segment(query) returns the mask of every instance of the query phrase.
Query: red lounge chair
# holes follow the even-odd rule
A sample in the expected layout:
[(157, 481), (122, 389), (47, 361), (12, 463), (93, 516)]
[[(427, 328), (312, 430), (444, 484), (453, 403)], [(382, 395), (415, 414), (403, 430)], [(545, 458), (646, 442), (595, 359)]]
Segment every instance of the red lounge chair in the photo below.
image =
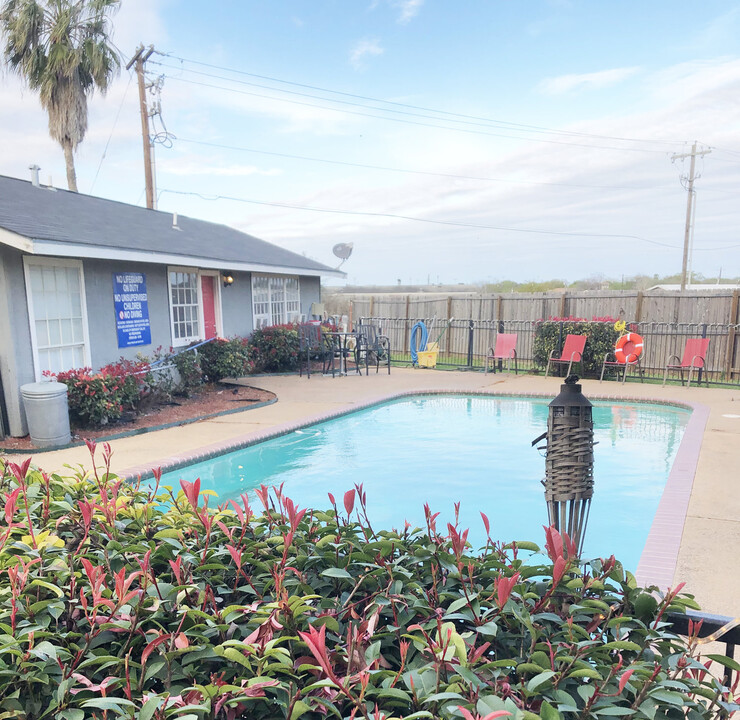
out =
[(582, 358), (583, 352), (587, 338), (585, 335), (580, 335), (568, 334), (565, 341), (562, 353), (559, 358), (552, 357), (556, 350), (551, 351), (548, 361), (545, 378), (547, 378), (549, 373), (550, 365), (552, 363), (568, 364), (568, 369), (566, 375), (570, 375), (572, 363), (580, 363), (582, 369)]
[(618, 339), (614, 350), (607, 352), (604, 356), (600, 378), (600, 382), (603, 382), (606, 367), (614, 367), (617, 371), (617, 379), (619, 379), (619, 371), (622, 370), (622, 384), (625, 383), (630, 367), (635, 367), (642, 383), (644, 380), (640, 367), (640, 358), (643, 351), (644, 342), (641, 336), (634, 332), (630, 332), (622, 336)]
[[(602, 382), (604, 377), (606, 367), (614, 367), (617, 371), (617, 380), (621, 369), (623, 371), (622, 380), (622, 384), (624, 384), (630, 367), (636, 367), (641, 382), (645, 382), (639, 366), (640, 359), (637, 355), (633, 361), (621, 361), (616, 358), (614, 351), (610, 351), (605, 354), (600, 377), (600, 382)], [(608, 360), (611, 356), (615, 360)]]
[(495, 347), (490, 347), (486, 358), (485, 371), (487, 374), (491, 367), (494, 373), (496, 372), (496, 360), (506, 360), (507, 371), (509, 371), (512, 358), (514, 363), (515, 374), (518, 374), (516, 345), (518, 336), (516, 333), (497, 333)]
[[(684, 384), (683, 368), (689, 368), (687, 387), (690, 386), (694, 368), (699, 370), (705, 367), (707, 353), (709, 342), (709, 338), (691, 338), (686, 341), (682, 359), (677, 355), (669, 356), (665, 369), (663, 383), (665, 386), (669, 370), (678, 370), (680, 373), (682, 385)], [(708, 380), (705, 372), (705, 381), (708, 387)], [(672, 360), (680, 361), (677, 363), (671, 363)]]

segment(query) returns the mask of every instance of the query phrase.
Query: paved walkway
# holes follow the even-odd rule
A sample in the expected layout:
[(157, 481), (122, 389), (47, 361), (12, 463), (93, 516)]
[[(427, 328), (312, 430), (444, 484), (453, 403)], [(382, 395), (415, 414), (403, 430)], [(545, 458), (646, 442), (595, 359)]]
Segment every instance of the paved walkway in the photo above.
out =
[[(392, 374), (328, 378), (313, 374), (310, 379), (288, 376), (245, 379), (243, 383), (272, 391), (279, 397), (275, 404), (179, 427), (112, 441), (114, 471), (128, 475), (210, 454), (237, 442), (266, 436), (323, 416), (336, 414), (395, 394), (416, 390), (448, 390), (556, 396), (560, 381), (536, 376), (404, 369), (393, 369)], [(702, 434), (695, 439), (699, 457), (688, 504), (685, 523), (672, 530), (680, 547), (673, 583), (687, 581), (685, 591), (692, 592), (707, 612), (737, 616), (740, 612), (740, 390), (670, 387), (636, 383), (627, 384), (584, 380), (582, 389), (588, 398), (647, 399), (670, 402), (687, 402), (699, 405), (696, 415), (709, 416)], [(43, 469), (60, 471), (65, 465), (91, 465), (86, 447), (41, 454), (35, 460)], [(693, 466), (680, 469), (691, 481)]]

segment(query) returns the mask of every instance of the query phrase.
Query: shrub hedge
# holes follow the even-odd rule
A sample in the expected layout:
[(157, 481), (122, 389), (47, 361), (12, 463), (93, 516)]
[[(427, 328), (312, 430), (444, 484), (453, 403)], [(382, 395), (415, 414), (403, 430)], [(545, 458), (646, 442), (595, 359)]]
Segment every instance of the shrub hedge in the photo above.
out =
[(583, 318), (570, 317), (566, 318), (552, 318), (535, 322), (535, 332), (533, 350), (534, 363), (542, 367), (546, 366), (551, 351), (555, 350), (558, 357), (561, 349), (559, 343), (562, 328), (562, 339), (564, 343), (567, 334), (584, 335), (588, 338), (584, 348), (581, 375), (589, 377), (599, 377), (605, 353), (613, 351), (616, 342), (620, 334), (614, 327), (615, 319), (611, 318), (599, 318), (588, 321)]
[(569, 540), (548, 528), (544, 556), (533, 543), (500, 544), (489, 539), (484, 549), (472, 552), (466, 543), (467, 532), (456, 525), (438, 528), (435, 515), (427, 506), (425, 529), (378, 530), (369, 522), (362, 485), (346, 493), (339, 508), (331, 494), (329, 511), (300, 509), (278, 489), (256, 491), (264, 509), (256, 512), (247, 496), (212, 509), (198, 481), (175, 488), (126, 484), (110, 472), (110, 447), (103, 446), (103, 466), (90, 476), (63, 477), (7, 462), (1, 466), (5, 524), (0, 532), (0, 717), (27, 720), (139, 719), (146, 720), (326, 719), (443, 718), (537, 720), (626, 717), (653, 720), (702, 720), (738, 710), (730, 693), (697, 658), (695, 638), (679, 639), (665, 621), (667, 610), (695, 607), (691, 597), (672, 592), (662, 597), (640, 587), (613, 557), (578, 563)]
[(257, 371), (268, 372), (284, 372), (296, 370), (298, 366), (299, 341), (298, 330), (296, 324), (288, 324), (265, 327), (256, 329), (249, 338), (249, 342), (253, 350), (253, 357)]
[(210, 382), (217, 382), (227, 377), (241, 377), (254, 371), (254, 363), (251, 358), (251, 349), (249, 341), (244, 338), (237, 337), (230, 339), (218, 338), (198, 349), (200, 364), (203, 373)]

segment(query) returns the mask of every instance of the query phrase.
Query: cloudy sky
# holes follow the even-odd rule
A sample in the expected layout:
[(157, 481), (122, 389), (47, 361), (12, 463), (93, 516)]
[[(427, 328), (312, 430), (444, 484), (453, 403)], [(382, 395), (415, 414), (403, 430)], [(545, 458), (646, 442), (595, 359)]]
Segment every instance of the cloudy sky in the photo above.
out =
[[(157, 48), (147, 66), (150, 81), (160, 80), (156, 173), (159, 209), (225, 223), (333, 266), (332, 246), (353, 242), (356, 251), (344, 267), (351, 283), (440, 282), (565, 279), (677, 272), (681, 270), (689, 161), (673, 157), (688, 153), (694, 141), (710, 152), (697, 160), (696, 211), (692, 268), (706, 275), (740, 275), (740, 5), (726, 0), (624, 0), (618, 4), (578, 0), (260, 0), (223, 0), (206, 6), (199, 0), (124, 0), (115, 20), (114, 40), (126, 61), (140, 42)], [(135, 204), (145, 204), (137, 83), (124, 69), (106, 97), (91, 101), (89, 132), (76, 157), (80, 191)], [(0, 174), (28, 178), (30, 163), (41, 165), (41, 179), (65, 187), (63, 152), (48, 138), (46, 119), (36, 97), (5, 71), (0, 76)]]

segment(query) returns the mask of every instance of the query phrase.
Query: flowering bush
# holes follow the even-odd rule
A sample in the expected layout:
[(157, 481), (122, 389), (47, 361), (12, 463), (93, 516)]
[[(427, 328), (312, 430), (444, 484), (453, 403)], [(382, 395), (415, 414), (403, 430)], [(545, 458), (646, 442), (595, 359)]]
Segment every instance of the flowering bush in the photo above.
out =
[(117, 362), (108, 364), (95, 373), (89, 368), (74, 369), (56, 374), (57, 381), (67, 385), (68, 391), (67, 395), (70, 419), (77, 424), (84, 427), (104, 425), (119, 419), (125, 409), (138, 412), (143, 392), (147, 385), (145, 380), (148, 372), (148, 364), (142, 360), (132, 361), (122, 358)]
[(697, 660), (696, 627), (686, 641), (672, 632), (667, 612), (695, 606), (690, 596), (639, 588), (613, 557), (580, 563), (568, 538), (549, 527), (543, 555), (533, 543), (502, 544), (488, 539), (483, 549), (472, 553), (457, 522), (441, 529), (427, 507), (425, 529), (375, 530), (368, 519), (362, 485), (346, 493), (339, 507), (331, 494), (329, 511), (300, 509), (278, 489), (256, 491), (264, 510), (256, 511), (245, 494), (212, 510), (198, 480), (163, 489), (158, 478), (148, 487), (126, 483), (110, 472), (110, 446), (104, 446), (102, 468), (65, 478), (0, 460), (0, 494), (5, 522), (0, 531), (0, 716), (25, 720), (143, 719), (278, 720), (333, 718), (380, 720), (408, 718), (547, 720), (625, 716), (639, 720), (707, 720), (740, 710), (732, 693)]
[(293, 324), (286, 324), (260, 328), (254, 331), (248, 340), (253, 352), (253, 357), (256, 370), (264, 372), (283, 372), (295, 370), (298, 366), (299, 339), (297, 326)]
[(562, 327), (562, 337), (563, 343), (567, 334), (586, 335), (587, 339), (583, 354), (581, 375), (586, 376), (599, 377), (605, 353), (613, 351), (619, 333), (614, 327), (615, 319), (606, 317), (588, 320), (571, 316), (566, 318), (551, 317), (547, 320), (538, 320), (535, 324), (535, 333), (533, 351), (535, 363), (543, 367), (547, 365), (549, 355), (552, 350), (556, 351), (555, 356), (559, 358), (559, 341)]
[(217, 338), (198, 349), (200, 364), (203, 373), (210, 382), (217, 382), (227, 377), (241, 377), (252, 372), (254, 368), (254, 363), (251, 358), (251, 348), (247, 340), (237, 337), (230, 339)]

